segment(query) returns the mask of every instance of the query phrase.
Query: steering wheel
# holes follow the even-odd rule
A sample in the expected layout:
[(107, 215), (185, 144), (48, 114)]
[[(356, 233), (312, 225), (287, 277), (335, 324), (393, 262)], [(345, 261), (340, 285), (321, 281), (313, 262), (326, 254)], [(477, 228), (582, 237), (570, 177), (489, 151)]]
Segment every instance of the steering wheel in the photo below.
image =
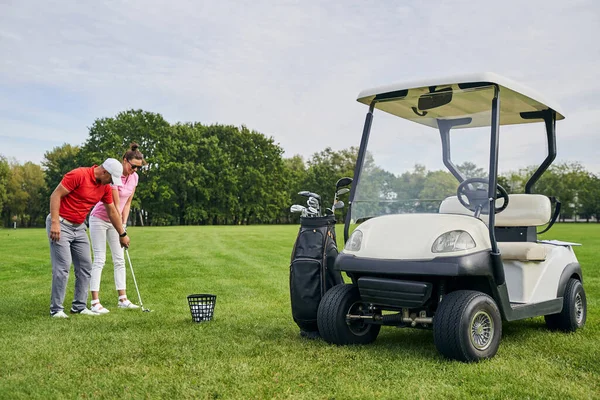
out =
[[(471, 178), (461, 182), (457, 189), (457, 197), (460, 203), (469, 210), (476, 212), (479, 210), (479, 212), (488, 213), (489, 205), (488, 192), (487, 187), (489, 183), (487, 179), (479, 178)], [(497, 187), (495, 199), (503, 198), (504, 202), (500, 207), (495, 207), (493, 211), (497, 214), (505, 210), (509, 202), (509, 197), (507, 192), (501, 185), (497, 184)], [(475, 184), (479, 184), (479, 188), (475, 188)], [(470, 189), (469, 184), (474, 187)], [(485, 184), (484, 188), (480, 187)]]

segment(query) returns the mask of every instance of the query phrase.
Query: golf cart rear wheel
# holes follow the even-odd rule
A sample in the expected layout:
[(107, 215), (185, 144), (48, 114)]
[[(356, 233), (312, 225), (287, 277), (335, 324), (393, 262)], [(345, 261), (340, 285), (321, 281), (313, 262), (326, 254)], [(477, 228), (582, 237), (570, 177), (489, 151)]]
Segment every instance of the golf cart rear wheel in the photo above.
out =
[(545, 315), (545, 320), (548, 328), (554, 330), (561, 330), (567, 332), (573, 332), (585, 325), (587, 314), (587, 302), (584, 289), (580, 281), (575, 279), (571, 278), (567, 283), (563, 297), (563, 309), (559, 314)]
[(320, 333), (323, 339), (329, 343), (340, 345), (363, 344), (372, 343), (377, 337), (380, 330), (380, 325), (369, 324), (363, 320), (347, 320), (347, 314), (360, 315), (368, 315), (368, 305), (361, 301), (359, 291), (356, 286), (348, 284), (340, 284), (330, 289), (322, 299), (318, 309), (317, 320)]
[(437, 349), (445, 357), (465, 362), (472, 362), (493, 357), (498, 349), (502, 333), (502, 325), (500, 312), (494, 300), (489, 296), (481, 292), (464, 290), (459, 290), (448, 294), (444, 296), (435, 314), (433, 322), (434, 341)]

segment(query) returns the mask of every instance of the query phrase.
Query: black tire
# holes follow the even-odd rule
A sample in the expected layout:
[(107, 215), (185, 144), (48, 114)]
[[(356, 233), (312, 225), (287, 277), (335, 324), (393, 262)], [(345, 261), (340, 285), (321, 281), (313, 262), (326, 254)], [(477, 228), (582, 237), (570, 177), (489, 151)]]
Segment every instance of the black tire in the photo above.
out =
[(481, 292), (464, 290), (459, 290), (448, 294), (444, 296), (434, 316), (433, 325), (434, 341), (437, 349), (444, 357), (465, 362), (474, 362), (493, 357), (498, 350), (502, 334), (502, 322), (499, 310), (494, 300), (489, 296)]
[(584, 288), (579, 280), (571, 278), (567, 283), (563, 297), (563, 309), (559, 314), (545, 315), (545, 320), (548, 328), (552, 330), (559, 330), (567, 332), (573, 332), (585, 325), (587, 314), (587, 302)]
[(381, 326), (374, 324), (369, 324), (364, 321), (359, 321), (347, 322), (346, 316), (348, 313), (357, 314), (363, 313), (363, 311), (366, 306), (361, 300), (359, 291), (356, 286), (348, 284), (340, 284), (329, 290), (322, 299), (318, 309), (317, 320), (320, 334), (323, 339), (329, 343), (340, 345), (363, 344), (372, 343), (378, 336)]

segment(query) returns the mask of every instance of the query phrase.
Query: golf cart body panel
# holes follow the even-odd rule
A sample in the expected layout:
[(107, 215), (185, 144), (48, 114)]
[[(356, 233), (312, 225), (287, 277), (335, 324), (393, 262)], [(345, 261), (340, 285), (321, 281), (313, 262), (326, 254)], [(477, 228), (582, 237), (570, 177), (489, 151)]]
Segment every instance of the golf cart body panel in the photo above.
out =
[(511, 303), (535, 303), (555, 299), (557, 296), (560, 278), (566, 266), (572, 263), (578, 263), (573, 250), (567, 246), (556, 246), (545, 244), (538, 244), (545, 250), (545, 256), (543, 260), (537, 260), (527, 261), (523, 260), (507, 259), (503, 256), (503, 263), (506, 276), (509, 299)]
[[(344, 230), (345, 247), (336, 260), (334, 269), (347, 273), (353, 283), (326, 294), (319, 309), (319, 329), (326, 340), (338, 344), (367, 343), (375, 339), (379, 331), (373, 325), (433, 327), (436, 346), (446, 357), (471, 361), (494, 356), (498, 346), (502, 319), (509, 321), (544, 315), (549, 326), (572, 331), (585, 324), (586, 305), (580, 268), (570, 243), (538, 243), (536, 228), (548, 224), (548, 230), (557, 218), (560, 206), (544, 195), (533, 193), (533, 187), (556, 157), (555, 122), (565, 118), (559, 106), (546, 100), (534, 91), (498, 75), (483, 73), (384, 86), (360, 92), (358, 101), (370, 106), (365, 121), (352, 184)], [(535, 123), (542, 122), (546, 132), (547, 153), (524, 185), (524, 193), (510, 195), (498, 182), (500, 126)], [(441, 159), (432, 156), (431, 144), (441, 143)], [(427, 169), (430, 163), (440, 170)], [(373, 127), (379, 136), (371, 135)], [(485, 168), (478, 168), (483, 159)]]
[[(540, 119), (524, 119), (521, 113), (542, 111), (550, 109), (556, 112), (556, 120), (564, 120), (564, 114), (560, 106), (554, 102), (546, 99), (535, 91), (516, 82), (493, 73), (489, 73), (468, 74), (428, 80), (421, 80), (387, 85), (365, 90), (359, 93), (358, 101), (367, 105), (376, 100), (375, 107), (399, 117), (436, 128), (436, 118), (457, 118), (469, 114), (476, 114), (482, 110), (481, 106), (486, 98), (482, 95), (480, 99), (472, 98), (460, 100), (448, 107), (440, 107), (428, 112), (435, 113), (435, 118), (418, 118), (411, 107), (418, 107), (418, 100), (420, 96), (437, 92), (443, 96), (444, 90), (449, 88), (453, 91), (468, 90), (474, 88), (494, 85), (498, 86), (502, 94), (502, 100), (500, 108), (500, 125), (540, 122)], [(459, 126), (458, 129), (480, 126), (489, 126), (489, 120), (475, 120), (470, 123)], [(414, 100), (403, 104), (392, 101), (399, 98), (411, 98)]]
[(480, 220), (471, 216), (462, 215), (410, 214), (392, 214), (372, 218), (360, 225), (360, 231), (363, 235), (359, 251), (344, 250), (344, 253), (374, 259), (428, 260), (438, 257), (443, 254), (432, 252), (432, 246), (438, 237), (450, 231), (468, 231), (474, 240), (475, 246), (471, 248), (454, 252), (453, 256), (460, 256), (485, 250), (490, 251), (491, 248), (487, 226)]

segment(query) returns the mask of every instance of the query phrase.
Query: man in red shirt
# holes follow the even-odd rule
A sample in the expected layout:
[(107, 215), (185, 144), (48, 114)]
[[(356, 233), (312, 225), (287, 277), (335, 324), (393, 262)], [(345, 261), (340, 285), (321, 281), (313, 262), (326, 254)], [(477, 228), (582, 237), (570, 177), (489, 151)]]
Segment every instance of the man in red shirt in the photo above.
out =
[(71, 309), (71, 314), (99, 315), (86, 308), (92, 265), (92, 260), (89, 241), (86, 231), (85, 218), (95, 204), (101, 200), (105, 204), (106, 210), (111, 222), (119, 234), (122, 247), (128, 247), (130, 241), (122, 224), (120, 215), (114, 206), (110, 184), (121, 186), (122, 163), (110, 157), (101, 166), (83, 167), (72, 170), (65, 175), (50, 197), (50, 213), (46, 220), (46, 228), (49, 236), (52, 267), (52, 289), (50, 311), (51, 316), (55, 318), (69, 318), (64, 312), (63, 304), (66, 292), (71, 262), (73, 262), (75, 275), (75, 286), (74, 297)]

